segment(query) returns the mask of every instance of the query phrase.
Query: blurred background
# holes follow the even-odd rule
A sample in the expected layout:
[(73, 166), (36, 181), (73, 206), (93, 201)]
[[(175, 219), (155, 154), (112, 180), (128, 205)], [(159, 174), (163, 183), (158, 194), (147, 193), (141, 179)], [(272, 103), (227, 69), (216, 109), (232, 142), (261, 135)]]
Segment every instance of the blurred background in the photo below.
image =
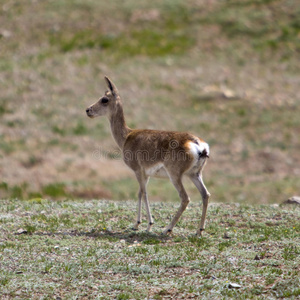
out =
[[(300, 7), (295, 0), (232, 0), (225, 1), (209, 0), (112, 0), (108, 1), (88, 0), (83, 1), (75, 0), (0, 0), (0, 198), (32, 199), (36, 197), (55, 198), (110, 199), (136, 199), (138, 185), (133, 174), (122, 162), (120, 152), (111, 136), (108, 122), (105, 118), (87, 119), (84, 109), (97, 100), (106, 89), (103, 76), (108, 75), (117, 86), (123, 99), (126, 118), (129, 127), (187, 131), (197, 135), (210, 144), (211, 156), (204, 171), (204, 179), (214, 202), (278, 203), (300, 192), (300, 68)], [(149, 197), (151, 201), (167, 201), (178, 200), (177, 193), (168, 180), (151, 179), (149, 185)], [(201, 200), (198, 191), (187, 180), (186, 187), (193, 201)]]

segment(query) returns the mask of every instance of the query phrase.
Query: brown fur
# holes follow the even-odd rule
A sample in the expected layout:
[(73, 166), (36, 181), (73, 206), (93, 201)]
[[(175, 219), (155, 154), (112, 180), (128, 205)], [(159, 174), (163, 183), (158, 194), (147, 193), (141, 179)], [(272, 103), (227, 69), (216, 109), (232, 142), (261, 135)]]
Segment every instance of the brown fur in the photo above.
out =
[[(138, 170), (143, 164), (146, 168), (157, 163), (162, 163), (165, 165), (169, 165), (176, 163), (176, 158), (183, 160), (177, 171), (184, 173), (191, 165), (193, 158), (188, 151), (189, 150), (186, 144), (186, 141), (193, 141), (197, 138), (188, 133), (174, 132), (154, 130), (132, 130), (127, 136), (123, 149), (123, 155), (127, 151), (134, 153), (138, 150), (141, 153), (147, 153), (147, 159), (139, 160), (137, 156), (130, 160), (126, 159), (126, 155), (124, 155), (125, 163), (134, 170)], [(182, 155), (175, 155), (179, 153)]]
[(127, 126), (125, 121), (121, 99), (117, 89), (110, 79), (105, 77), (106, 82), (109, 89), (101, 99), (86, 109), (87, 115), (92, 118), (103, 115), (107, 115), (109, 119), (113, 137), (121, 150), (122, 150), (124, 162), (134, 171), (140, 186), (139, 196), (138, 217), (134, 229), (138, 229), (138, 227), (141, 222), (141, 201), (144, 197), (148, 219), (148, 229), (149, 231), (153, 223), (147, 196), (146, 187), (149, 177), (152, 176), (163, 177), (168, 176), (178, 192), (181, 199), (181, 205), (171, 222), (164, 232), (165, 233), (171, 232), (189, 202), (189, 198), (187, 195), (182, 183), (182, 176), (185, 175), (189, 177), (199, 190), (202, 196), (203, 204), (203, 209), (200, 227), (197, 231), (197, 234), (201, 235), (204, 228), (208, 199), (210, 195), (205, 186), (202, 179), (202, 171), (209, 153), (208, 145), (204, 141), (197, 137), (188, 133), (172, 131), (148, 130), (132, 129)]

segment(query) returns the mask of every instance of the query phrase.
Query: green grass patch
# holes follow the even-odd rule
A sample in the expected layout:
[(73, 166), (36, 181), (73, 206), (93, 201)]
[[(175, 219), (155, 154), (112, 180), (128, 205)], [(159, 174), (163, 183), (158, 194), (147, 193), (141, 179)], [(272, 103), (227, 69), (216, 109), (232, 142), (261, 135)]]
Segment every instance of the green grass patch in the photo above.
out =
[(59, 197), (63, 197), (67, 196), (66, 188), (65, 184), (61, 183), (51, 183), (53, 184), (49, 184), (43, 187), (42, 192), (46, 195), (55, 198)]
[(11, 108), (10, 110), (6, 101), (1, 101), (0, 104), (0, 116), (3, 116), (5, 114), (13, 112), (11, 110)]
[(53, 133), (55, 133), (59, 135), (64, 136), (66, 135), (66, 131), (65, 129), (60, 127), (61, 126), (56, 125), (55, 124), (52, 128)]
[[(157, 11), (158, 15), (154, 20), (147, 18), (138, 18), (131, 22), (127, 22), (127, 26), (116, 32), (107, 33), (96, 27), (82, 28), (78, 30), (70, 30), (66, 29), (51, 33), (49, 36), (49, 41), (50, 45), (57, 47), (63, 52), (68, 52), (87, 49), (97, 49), (115, 59), (120, 60), (130, 57), (142, 55), (142, 56), (155, 57), (170, 55), (179, 55), (184, 53), (195, 45), (196, 40), (189, 28), (190, 16), (191, 10), (186, 6), (177, 3), (176, 5), (161, 5)], [(133, 11), (127, 12), (124, 10), (121, 18), (129, 19)], [(80, 64), (85, 64), (85, 60), (80, 60)], [(159, 17), (160, 12), (163, 16)]]
[(70, 37), (65, 37), (64, 34), (58, 35), (51, 37), (50, 42), (53, 45), (59, 45), (61, 51), (66, 52), (77, 50), (82, 50), (86, 48), (97, 48), (109, 53), (112, 56), (118, 59), (140, 55), (152, 57), (178, 54), (182, 54), (194, 45), (194, 39), (186, 32), (181, 30), (175, 31), (162, 27), (162, 30), (154, 29), (133, 29), (129, 32), (112, 35), (107, 35), (97, 31), (96, 29), (93, 31), (88, 29), (75, 33)]
[(88, 130), (84, 124), (83, 122), (79, 121), (76, 125), (73, 130), (73, 133), (76, 135), (83, 135), (87, 133), (88, 131)]

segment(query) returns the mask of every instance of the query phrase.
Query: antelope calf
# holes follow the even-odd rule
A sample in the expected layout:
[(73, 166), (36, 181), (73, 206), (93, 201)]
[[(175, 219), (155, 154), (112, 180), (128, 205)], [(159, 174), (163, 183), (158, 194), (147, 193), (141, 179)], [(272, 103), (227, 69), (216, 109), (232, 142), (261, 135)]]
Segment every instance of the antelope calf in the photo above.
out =
[(137, 230), (141, 222), (141, 211), (142, 199), (144, 200), (146, 208), (148, 221), (147, 231), (150, 231), (153, 221), (149, 205), (146, 188), (150, 176), (159, 177), (168, 177), (178, 192), (181, 201), (181, 205), (170, 223), (163, 232), (165, 234), (171, 233), (176, 224), (190, 201), (182, 182), (183, 176), (187, 176), (195, 185), (202, 196), (203, 206), (201, 221), (196, 234), (201, 235), (205, 227), (205, 221), (208, 203), (210, 195), (203, 182), (202, 175), (202, 171), (209, 156), (209, 146), (201, 139), (191, 134), (173, 131), (133, 129), (129, 128), (126, 124), (123, 111), (122, 102), (117, 88), (109, 78), (105, 77), (108, 88), (103, 97), (86, 109), (87, 116), (93, 118), (106, 115), (109, 120), (112, 134), (123, 155), (124, 163), (134, 171), (140, 187), (138, 195), (138, 213), (137, 220), (133, 228)]

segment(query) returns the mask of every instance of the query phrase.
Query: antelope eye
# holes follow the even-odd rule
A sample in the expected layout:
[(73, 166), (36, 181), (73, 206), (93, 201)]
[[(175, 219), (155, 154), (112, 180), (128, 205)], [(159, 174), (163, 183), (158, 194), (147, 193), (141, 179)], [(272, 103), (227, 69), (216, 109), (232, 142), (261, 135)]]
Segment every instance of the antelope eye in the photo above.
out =
[(109, 99), (107, 98), (102, 98), (101, 103), (106, 104), (108, 103)]

